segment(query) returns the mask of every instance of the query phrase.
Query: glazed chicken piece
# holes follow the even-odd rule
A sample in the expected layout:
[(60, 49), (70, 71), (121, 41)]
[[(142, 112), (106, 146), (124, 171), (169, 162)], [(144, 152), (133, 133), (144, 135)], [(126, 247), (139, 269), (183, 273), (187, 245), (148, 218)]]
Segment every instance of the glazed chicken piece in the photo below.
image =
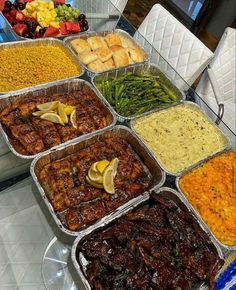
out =
[(101, 190), (99, 189), (94, 188), (87, 184), (83, 184), (79, 186), (69, 189), (66, 193), (65, 199), (65, 203), (67, 206), (68, 207), (73, 207), (78, 205), (82, 202), (84, 202), (98, 198), (100, 195), (101, 197)]
[(86, 134), (90, 132), (94, 131), (97, 129), (93, 121), (90, 117), (87, 111), (87, 108), (85, 107), (79, 107), (79, 105), (76, 109), (76, 122), (78, 130), (80, 133), (80, 135)]
[(59, 124), (55, 124), (57, 131), (62, 141), (65, 142), (75, 138), (79, 136), (78, 134), (78, 130), (68, 123), (64, 126), (63, 126)]
[(38, 118), (32, 117), (32, 123), (34, 127), (37, 131), (38, 133), (41, 137), (44, 143), (46, 148), (51, 148), (62, 143), (59, 135), (54, 124), (55, 123), (49, 122), (51, 121), (43, 120)]
[(21, 124), (23, 123), (21, 119), (20, 118), (20, 113), (18, 109), (15, 110), (9, 113), (9, 111), (7, 107), (6, 109), (2, 111), (0, 116), (0, 120), (4, 125), (8, 127)]
[(95, 221), (105, 216), (106, 212), (106, 210), (103, 202), (99, 199), (91, 202), (82, 203), (77, 207), (72, 208), (74, 209), (69, 209), (65, 217), (67, 225), (70, 230), (78, 230), (83, 226)]
[(74, 187), (74, 183), (71, 169), (69, 160), (61, 160), (52, 163), (49, 168), (47, 178), (48, 182), (50, 183), (52, 188), (54, 192), (59, 192), (64, 193), (69, 189)]
[(18, 140), (19, 140), (21, 144), (25, 147), (28, 152), (32, 154), (36, 154), (44, 150), (45, 148), (43, 142), (41, 138), (38, 134), (30, 125), (25, 124), (22, 124), (18, 125), (10, 127), (12, 135)]

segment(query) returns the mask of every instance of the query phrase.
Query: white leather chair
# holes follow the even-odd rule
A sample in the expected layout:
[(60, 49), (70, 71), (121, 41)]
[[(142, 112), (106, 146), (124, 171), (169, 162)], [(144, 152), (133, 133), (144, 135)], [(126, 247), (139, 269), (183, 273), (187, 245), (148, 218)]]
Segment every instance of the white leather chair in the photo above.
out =
[[(219, 107), (222, 106), (222, 111), (223, 117), (222, 119), (231, 130), (236, 134), (236, 30), (232, 28), (226, 28), (222, 37), (216, 49), (213, 60), (210, 64), (210, 69), (206, 70), (203, 75), (196, 89), (196, 93), (208, 104), (213, 111), (217, 112)], [(211, 110), (206, 106), (204, 102), (198, 99), (198, 103), (202, 106), (207, 114), (213, 119), (215, 119), (215, 117)]]
[(111, 1), (116, 8), (122, 13), (123, 13), (123, 12), (128, 1), (129, 0), (111, 0)]
[[(181, 78), (185, 80), (189, 86), (193, 84), (193, 83), (205, 68), (208, 64), (213, 56), (212, 52), (194, 35), (182, 24), (163, 7), (159, 4), (155, 4), (139, 27), (134, 37), (144, 47), (151, 57), (151, 61), (159, 66), (161, 70), (167, 74), (175, 83), (180, 89), (188, 88)], [(152, 47), (156, 50), (159, 54), (155, 53)], [(146, 40), (149, 44), (145, 44)], [(169, 66), (166, 61), (170, 64)], [(178, 73), (177, 75), (174, 70)]]

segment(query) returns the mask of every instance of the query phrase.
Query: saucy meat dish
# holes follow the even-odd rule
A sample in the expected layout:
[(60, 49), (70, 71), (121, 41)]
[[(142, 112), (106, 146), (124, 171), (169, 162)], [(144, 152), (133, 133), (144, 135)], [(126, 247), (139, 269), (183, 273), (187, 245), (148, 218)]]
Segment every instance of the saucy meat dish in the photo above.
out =
[(116, 221), (112, 225), (89, 236), (79, 243), (76, 250), (76, 258), (78, 262), (83, 257), (87, 260), (83, 267), (86, 277), (92, 289), (115, 290), (128, 289), (152, 290), (150, 289), (173, 290), (179, 289), (184, 290), (190, 290), (204, 282), (214, 290), (214, 278), (223, 262), (218, 256), (217, 250), (206, 234), (201, 228), (195, 218), (186, 210), (182, 210), (172, 199), (165, 196), (165, 194), (157, 194), (153, 191), (150, 198), (147, 202)]
[[(11, 143), (17, 152), (24, 155), (33, 155), (51, 148), (69, 140), (105, 127), (109, 125), (109, 121), (108, 114), (105, 110), (100, 102), (94, 96), (87, 93), (83, 91), (61, 94), (56, 94), (49, 96), (22, 98), (14, 101), (11, 105), (0, 112), (0, 121), (9, 138)], [(64, 104), (76, 107), (76, 122), (77, 128), (73, 127), (71, 121), (64, 125), (54, 123), (50, 121), (42, 119), (31, 114), (37, 110), (37, 105), (53, 101), (59, 101)]]
[[(69, 230), (76, 231), (92, 223), (108, 214), (131, 199), (142, 193), (148, 188), (151, 183), (151, 179), (129, 144), (123, 138), (115, 137), (98, 141), (87, 147), (61, 160), (55, 161), (44, 166), (40, 174), (40, 181), (55, 211), (60, 214), (58, 216)], [(86, 177), (90, 167), (95, 161), (106, 159), (110, 161), (115, 157), (119, 159), (119, 164), (117, 169), (117, 173), (114, 179), (115, 193), (111, 194), (107, 193), (104, 189), (96, 188), (86, 182)]]

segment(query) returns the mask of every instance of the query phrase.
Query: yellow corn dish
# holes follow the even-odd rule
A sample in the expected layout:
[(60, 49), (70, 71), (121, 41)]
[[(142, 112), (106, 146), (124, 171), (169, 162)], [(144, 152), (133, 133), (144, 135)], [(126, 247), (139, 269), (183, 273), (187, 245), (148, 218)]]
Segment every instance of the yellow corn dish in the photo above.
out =
[(228, 246), (236, 246), (236, 151), (230, 151), (215, 157), (181, 177), (179, 181), (179, 186), (181, 190), (195, 209), (196, 209), (219, 241)]
[(146, 116), (140, 118), (133, 122), (133, 128), (138, 135), (152, 151), (162, 166), (169, 172), (176, 175), (178, 173), (199, 161), (221, 150), (227, 146), (227, 140), (218, 128), (212, 125), (208, 119), (197, 106), (188, 103), (184, 103), (164, 110), (158, 111)]
[(29, 46), (22, 46), (16, 47), (0, 48), (0, 92), (4, 92), (17, 90), (45, 83), (76, 76), (81, 73), (81, 68), (71, 56), (62, 47), (50, 45), (33, 45)]

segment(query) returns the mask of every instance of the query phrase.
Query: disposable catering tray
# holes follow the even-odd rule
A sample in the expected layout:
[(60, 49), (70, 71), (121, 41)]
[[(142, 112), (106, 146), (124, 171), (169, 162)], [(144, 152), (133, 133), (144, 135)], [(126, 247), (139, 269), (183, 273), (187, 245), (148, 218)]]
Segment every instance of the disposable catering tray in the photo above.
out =
[[(181, 172), (180, 176), (177, 176), (176, 181), (175, 179), (176, 186), (178, 190), (182, 196), (182, 199), (186, 202), (184, 203), (188, 203), (189, 207), (191, 210), (204, 225), (215, 239), (221, 248), (224, 253), (228, 253), (236, 250), (236, 245), (234, 246), (229, 246), (220, 242), (214, 234), (213, 232), (207, 224), (203, 219), (200, 214), (194, 207), (185, 195), (181, 189), (179, 183), (182, 177), (187, 173), (188, 173), (204, 164), (208, 161), (227, 152), (231, 151), (230, 149), (226, 149), (222, 151), (217, 153), (216, 154), (205, 159), (201, 161), (200, 161), (196, 164), (191, 166), (187, 169), (182, 172)], [(209, 202), (210, 204), (210, 199)]]
[[(161, 79), (166, 86), (177, 96), (177, 100), (175, 103), (179, 103), (185, 99), (185, 95), (184, 92), (179, 90), (169, 79), (166, 75), (159, 70), (158, 66), (154, 65), (156, 64), (144, 63), (146, 64), (135, 64), (129, 67), (122, 68), (118, 68), (107, 72), (105, 72), (92, 76), (92, 82), (93, 84), (97, 89), (104, 100), (111, 108), (116, 115), (119, 121), (122, 122), (132, 120), (138, 117), (142, 117), (145, 113), (140, 114), (135, 116), (126, 117), (122, 115), (119, 114), (114, 107), (109, 103), (105, 97), (100, 91), (97, 86), (104, 81), (108, 81), (114, 78), (118, 78), (122, 76), (126, 73), (130, 72), (136, 75), (140, 75), (145, 74), (153, 76), (160, 76)], [(146, 113), (149, 112), (155, 111), (158, 109), (169, 107), (171, 105), (173, 105), (173, 103), (171, 104), (166, 103), (152, 110), (146, 111)]]
[[(112, 32), (114, 32), (118, 33), (124, 37), (132, 41), (132, 42), (137, 48), (141, 49), (145, 56), (143, 62), (139, 62), (141, 63), (144, 63), (148, 61), (149, 60), (149, 56), (148, 55), (144, 50), (144, 49), (140, 47), (140, 45), (136, 43), (134, 39), (125, 31), (120, 29), (114, 29), (110, 31), (97, 32), (93, 31), (86, 33), (82, 33), (84, 34), (75, 36), (77, 35), (67, 37), (63, 40), (65, 44), (76, 57), (78, 58), (73, 48), (72, 47), (70, 42), (75, 39), (82, 39), (86, 40), (88, 37), (97, 36), (101, 36), (103, 37)], [(101, 72), (97, 72), (88, 68), (87, 66), (80, 61), (79, 62), (88, 73), (88, 75), (92, 77), (93, 75), (102, 73), (106, 71), (111, 71), (114, 69), (109, 70), (105, 70)], [(125, 66), (127, 67), (131, 66), (130, 64), (129, 66)]]
[[(188, 101), (183, 101), (183, 102), (169, 106), (166, 108), (157, 109), (150, 112), (145, 113), (141, 116), (131, 120), (130, 125), (131, 129), (133, 130), (135, 135), (140, 139), (142, 140), (152, 153), (160, 166), (167, 174), (174, 176), (180, 176), (183, 172), (188, 171), (190, 167), (196, 165), (199, 161), (191, 165), (176, 173), (168, 171), (166, 168), (154, 154), (144, 140), (139, 136), (134, 128), (135, 123), (142, 118), (150, 115), (156, 112), (161, 111), (167, 110), (174, 107), (184, 105), (186, 104), (194, 107), (198, 109), (207, 119), (210, 125), (217, 129), (222, 138), (225, 140), (225, 146), (224, 146), (215, 152), (205, 158), (201, 159), (204, 160), (209, 157), (213, 156), (218, 153), (231, 148), (231, 144), (229, 139), (227, 135), (223, 133), (220, 129), (205, 113), (200, 106), (192, 102)], [(173, 144), (173, 151), (175, 147), (175, 144)]]
[[(111, 128), (115, 125), (116, 121), (115, 115), (111, 112), (102, 99), (98, 96), (96, 91), (91, 84), (83, 80), (76, 79), (72, 80), (67, 80), (62, 83), (58, 83), (54, 85), (48, 86), (44, 88), (30, 89), (24, 90), (24, 92), (4, 95), (4, 98), (0, 98), (0, 112), (6, 108), (12, 105), (13, 102), (17, 100), (25, 100), (29, 99), (33, 97), (38, 97), (49, 96), (53, 94), (74, 93), (78, 92), (78, 98), (82, 98), (79, 95), (80, 92), (86, 93), (94, 98), (99, 106), (103, 109), (106, 115), (106, 118), (108, 125), (106, 128)], [(10, 150), (17, 156), (24, 159), (29, 159), (31, 160), (40, 154), (40, 153), (33, 155), (24, 155), (16, 151), (9, 137), (7, 132), (2, 124), (0, 122), (0, 130)], [(73, 140), (79, 140), (85, 136), (94, 134), (94, 133), (102, 131), (105, 128), (83, 135), (77, 137)], [(69, 144), (73, 139), (56, 146), (52, 148), (55, 149), (66, 144)]]
[[(108, 219), (116, 216), (123, 210), (129, 206), (129, 204), (133, 202), (132, 199), (119, 207), (109, 214), (105, 216), (91, 225), (90, 224), (83, 227), (78, 231), (69, 230), (66, 226), (65, 221), (65, 215), (68, 209), (62, 212), (58, 213), (55, 212), (47, 196), (47, 192), (43, 188), (40, 178), (40, 174), (44, 167), (46, 165), (58, 160), (65, 159), (81, 150), (89, 147), (90, 145), (108, 138), (116, 137), (124, 139), (129, 144), (130, 144), (137, 158), (141, 163), (146, 173), (150, 177), (151, 181), (149, 188), (159, 187), (163, 185), (165, 180), (165, 173), (159, 166), (149, 151), (138, 138), (136, 138), (131, 130), (126, 127), (118, 125), (111, 129), (106, 129), (101, 132), (94, 135), (85, 137), (80, 142), (76, 141), (51, 151), (43, 153), (34, 159), (31, 165), (31, 174), (41, 194), (44, 201), (54, 220), (61, 231), (71, 236), (76, 236), (85, 230), (96, 228), (99, 224), (103, 224)], [(141, 193), (141, 195), (134, 199), (138, 199), (145, 193)]]
[[(90, 290), (91, 288), (90, 284), (86, 277), (87, 273), (87, 267), (89, 263), (82, 253), (79, 248), (83, 242), (97, 233), (101, 233), (102, 231), (107, 229), (111, 227), (111, 226), (115, 226), (119, 218), (124, 218), (129, 212), (137, 210), (141, 207), (146, 205), (149, 201), (150, 196), (147, 192), (142, 198), (143, 199), (136, 200), (128, 207), (117, 215), (116, 217), (113, 217), (94, 228), (83, 232), (78, 235), (73, 244), (71, 254), (72, 261), (75, 268), (79, 276), (85, 287), (85, 289)], [(190, 208), (188, 202), (183, 198), (181, 194), (174, 190), (170, 188), (166, 187), (162, 187), (158, 189), (156, 187), (154, 190), (155, 194), (168, 199), (172, 201), (182, 210), (193, 216), (204, 233), (210, 240), (209, 244), (210, 248), (215, 250), (217, 254), (219, 259), (225, 259), (221, 249), (217, 243), (214, 238), (205, 226), (201, 219), (195, 217)], [(201, 283), (200, 285), (196, 285), (196, 289), (209, 289), (205, 283)]]
[[(89, 30), (87, 31), (94, 30), (98, 30), (105, 29), (109, 30), (114, 29), (122, 13), (115, 7), (111, 1), (107, 0), (65, 0), (66, 4), (70, 4), (74, 8), (79, 8), (81, 12), (86, 15), (86, 19), (89, 25)], [(6, 24), (6, 30), (10, 31), (14, 38), (19, 41), (26, 40), (30, 40), (30, 38), (22, 37), (15, 33), (11, 25), (8, 21), (0, 10), (0, 15), (4, 20)], [(58, 39), (62, 39), (69, 35), (62, 35), (54, 38)], [(12, 3), (15, 0), (11, 0)], [(83, 32), (79, 33), (82, 34)]]
[[(1, 94), (11, 94), (15, 92), (20, 92), (28, 89), (29, 90), (33, 90), (37, 88), (44, 88), (50, 85), (51, 84), (59, 84), (60, 82), (64, 82), (64, 81), (73, 79), (77, 77), (81, 77), (84, 73), (84, 70), (80, 65), (77, 60), (77, 59), (64, 44), (61, 40), (59, 40), (51, 38), (47, 38), (43, 39), (38, 39), (34, 40), (20, 41), (5, 43), (0, 44), (0, 54), (2, 50), (16, 48), (22, 48), (40, 46), (54, 46), (58, 47), (64, 51), (68, 56), (76, 65), (77, 66), (80, 73), (77, 74), (73, 76), (62, 79), (36, 85), (29, 87), (25, 87), (21, 89), (12, 91), (7, 91), (1, 92), (0, 90), (0, 97), (1, 99)], [(20, 70), (18, 73), (21, 74)]]

